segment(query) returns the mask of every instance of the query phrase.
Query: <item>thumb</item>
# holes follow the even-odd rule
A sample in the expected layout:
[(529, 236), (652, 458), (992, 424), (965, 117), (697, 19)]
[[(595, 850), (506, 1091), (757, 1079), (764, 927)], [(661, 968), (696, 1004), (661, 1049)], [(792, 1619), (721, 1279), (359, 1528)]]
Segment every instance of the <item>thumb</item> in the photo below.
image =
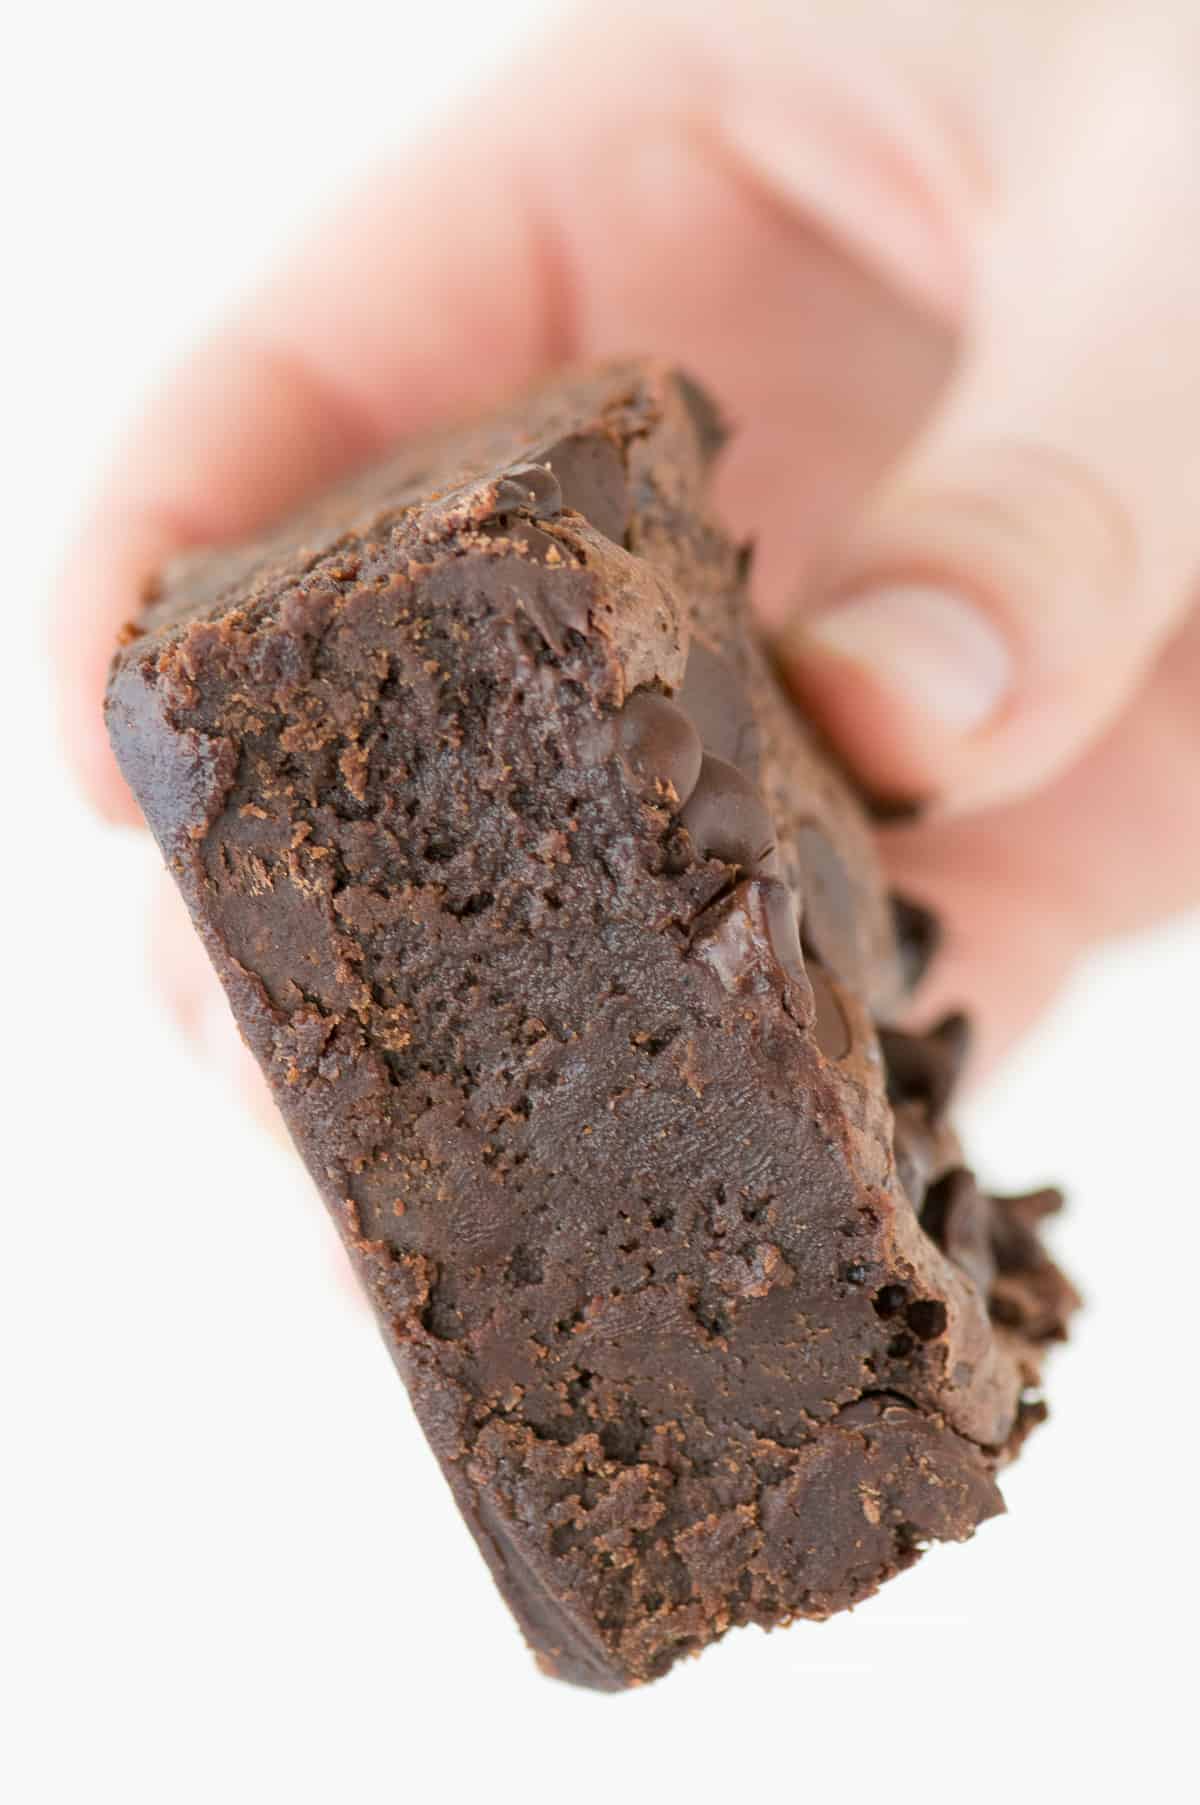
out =
[(784, 636), (779, 661), (794, 687), (871, 789), (881, 796), (971, 805), (1027, 793), (1073, 761), (1121, 711), (1187, 608), (1200, 537), (1200, 358), (1193, 324), (1200, 315), (1200, 281), (1190, 253), (1199, 220), (1195, 115), (1184, 90), (1173, 109), (1161, 67), (1155, 69), (1154, 107), (1142, 107), (1128, 63), (1120, 72), (1120, 106), (1099, 70), (1070, 90), (1074, 113), (1064, 124), (1064, 144), (1012, 194), (1005, 216), (977, 249), (978, 299), (958, 377), (938, 418), (876, 497), (804, 617)]

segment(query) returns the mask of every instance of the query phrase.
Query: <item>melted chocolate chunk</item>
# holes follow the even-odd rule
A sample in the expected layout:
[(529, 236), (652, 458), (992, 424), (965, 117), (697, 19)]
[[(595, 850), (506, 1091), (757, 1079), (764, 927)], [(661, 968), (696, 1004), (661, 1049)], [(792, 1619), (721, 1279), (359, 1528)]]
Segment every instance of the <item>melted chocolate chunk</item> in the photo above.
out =
[[(643, 728), (640, 716), (632, 731), (659, 739), (668, 735), (682, 758), (690, 758), (695, 746), (703, 744), (704, 757), (694, 774), (688, 762), (681, 774), (689, 780), (686, 791), (677, 789), (685, 806), (680, 817), (702, 856), (723, 858), (764, 881), (756, 887), (756, 904), (761, 910), (765, 938), (779, 967), (795, 982), (805, 978), (796, 900), (780, 877), (774, 825), (755, 783), (760, 757), (760, 734), (750, 701), (731, 665), (694, 637), (677, 708), (656, 697), (659, 708), (671, 709), (671, 717)], [(685, 745), (679, 722), (688, 722), (693, 737)]]
[(815, 1013), (814, 1034), (818, 1048), (827, 1060), (837, 1061), (845, 1057), (851, 1049), (852, 1037), (846, 1016), (829, 976), (819, 963), (812, 961), (807, 968), (814, 999)]
[(1080, 1302), (1079, 1295), (1040, 1245), (1034, 1225), (1061, 1207), (1061, 1192), (1047, 1188), (1020, 1196), (991, 1198), (991, 1247), (997, 1269), (990, 1300), (993, 1317), (1035, 1342), (1064, 1338), (1070, 1315)]
[(787, 883), (777, 878), (763, 878), (758, 885), (762, 898), (769, 943), (777, 963), (788, 977), (796, 981), (803, 979), (806, 974), (800, 939), (798, 918), (795, 900)]
[(561, 505), (582, 514), (597, 531), (618, 545), (624, 544), (629, 522), (628, 484), (624, 458), (618, 446), (604, 434), (588, 433), (567, 436), (542, 453), (542, 459), (550, 468), (561, 492)]
[(778, 869), (774, 824), (756, 787), (739, 769), (706, 751), (701, 764), (698, 782), (680, 817), (700, 858), (717, 858), (755, 876), (776, 876)]
[(829, 969), (850, 982), (858, 976), (860, 960), (856, 929), (858, 903), (854, 886), (843, 862), (823, 828), (811, 821), (800, 826), (796, 838), (804, 886), (803, 937), (806, 945)]
[(736, 767), (757, 783), (761, 761), (761, 734), (751, 702), (733, 667), (703, 642), (693, 637), (684, 678), (677, 700), (695, 722), (706, 751)]
[(1035, 1225), (1046, 1216), (1060, 1210), (1063, 1201), (1061, 1191), (1048, 1188), (1013, 1197), (993, 1197), (993, 1245), (999, 1270), (1006, 1273), (1027, 1269), (1046, 1258), (1041, 1252)]
[(905, 1319), (908, 1327), (919, 1341), (931, 1341), (945, 1333), (948, 1320), (946, 1305), (939, 1300), (927, 1299), (916, 1299), (906, 1308)]
[[(753, 779), (759, 760), (759, 732), (748, 698), (730, 665), (700, 641), (693, 639), (677, 706), (655, 692), (640, 692), (628, 700), (622, 717), (621, 742), (631, 763), (646, 777), (673, 788), (682, 806), (680, 818), (701, 857), (720, 857), (763, 882), (756, 887), (752, 902), (761, 915), (761, 938), (770, 949), (778, 966), (795, 982), (805, 978), (796, 902), (789, 887), (780, 879), (774, 824)], [(731, 912), (704, 955), (724, 978), (745, 963), (745, 953), (734, 944), (749, 931)]]
[(888, 1096), (894, 1105), (916, 1100), (925, 1103), (931, 1120), (937, 1121), (944, 1112), (962, 1070), (969, 1048), (969, 1024), (964, 1014), (954, 1013), (944, 1018), (927, 1035), (915, 1036), (893, 1028), (880, 1028), (879, 1037), (888, 1076)]
[(716, 405), (703, 389), (681, 372), (677, 378), (679, 391), (695, 427), (702, 457), (706, 463), (711, 463), (719, 454), (728, 440), (729, 434), (726, 424)]
[(684, 805), (694, 792), (700, 773), (703, 754), (700, 738), (692, 721), (681, 709), (655, 691), (639, 690), (629, 697), (620, 716), (619, 735), (621, 747), (629, 763), (647, 781), (662, 788), (672, 790), (679, 806)]
[(902, 1123), (897, 1117), (893, 1130), (893, 1154), (898, 1179), (903, 1189), (915, 1207), (919, 1208), (926, 1191), (926, 1169), (920, 1135), (914, 1133), (908, 1124)]
[(794, 900), (786, 883), (774, 878), (746, 879), (702, 916), (693, 930), (692, 950), (713, 971), (727, 990), (748, 987), (766, 991), (778, 982), (778, 971), (804, 988), (803, 1018), (810, 1021), (812, 1012), (805, 966), (801, 952)]
[(912, 992), (922, 980), (940, 947), (942, 936), (940, 923), (936, 915), (919, 903), (896, 892), (891, 892), (889, 899), (905, 991)]
[(971, 1172), (964, 1168), (955, 1168), (930, 1188), (920, 1215), (921, 1225), (944, 1253), (972, 1279), (986, 1298), (992, 1285), (996, 1269), (992, 1246), (992, 1208), (990, 1200), (981, 1192)]
[(936, 1160), (936, 1150), (927, 1111), (922, 1103), (894, 1105), (893, 1149), (898, 1179), (910, 1199), (919, 1210), (926, 1192)]
[(555, 474), (543, 464), (525, 463), (511, 467), (498, 481), (495, 488), (495, 509), (498, 514), (513, 512), (527, 512), (535, 518), (550, 518), (560, 513), (563, 505), (561, 486)]

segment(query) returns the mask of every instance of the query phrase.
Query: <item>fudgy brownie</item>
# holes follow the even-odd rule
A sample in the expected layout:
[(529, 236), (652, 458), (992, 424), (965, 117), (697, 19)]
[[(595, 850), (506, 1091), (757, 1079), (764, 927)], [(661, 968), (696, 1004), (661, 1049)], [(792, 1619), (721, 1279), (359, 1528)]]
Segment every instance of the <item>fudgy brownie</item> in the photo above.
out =
[(1044, 1411), (1035, 1394), (1042, 1344), (1060, 1335), (1073, 1297), (1035, 1233), (1055, 1193), (1001, 1202), (975, 1186), (944, 1113), (966, 1045), (961, 1017), (916, 1038), (885, 1024), (933, 948), (925, 912), (884, 893), (863, 812), (776, 685), (745, 617), (745, 559), (705, 516), (706, 473), (722, 436), (712, 408), (685, 378), (636, 364), (567, 377), (482, 426), (403, 452), (256, 546), (181, 566), (124, 637), (107, 699), (112, 741), (304, 1159), (338, 1221), (447, 1480), (525, 1634), (550, 1672), (603, 1689), (648, 1680), (735, 1625), (825, 1616), (866, 1596), (934, 1539), (961, 1539), (1002, 1507), (994, 1473)]

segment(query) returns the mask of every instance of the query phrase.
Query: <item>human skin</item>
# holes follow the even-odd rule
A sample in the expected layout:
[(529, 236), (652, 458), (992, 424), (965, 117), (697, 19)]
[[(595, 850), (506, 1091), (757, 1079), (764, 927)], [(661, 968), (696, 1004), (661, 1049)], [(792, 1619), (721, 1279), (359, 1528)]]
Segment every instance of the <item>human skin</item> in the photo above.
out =
[[(792, 685), (872, 793), (921, 802), (920, 817), (880, 831), (894, 881), (944, 915), (947, 944), (918, 1000), (921, 1013), (965, 1001), (981, 1024), (981, 1066), (992, 1062), (1043, 1008), (1081, 951), (1194, 903), (1199, 893), (1200, 618), (1195, 603), (1200, 524), (1200, 16), (1189, 0), (1136, 9), (1117, 0), (747, 0), (735, 8), (661, 0), (573, 12), (426, 143), (379, 167), (178, 369), (123, 441), (59, 582), (63, 732), (83, 785), (108, 818), (137, 819), (104, 740), (99, 703), (112, 642), (155, 569), (181, 546), (244, 536), (326, 480), (404, 435), (479, 408), (564, 360), (661, 351), (712, 389), (736, 428), (718, 498), (732, 529), (757, 540), (756, 599)], [(157, 935), (164, 986), (181, 1019), (227, 1045), (232, 1033), (197, 945), (170, 913)]]

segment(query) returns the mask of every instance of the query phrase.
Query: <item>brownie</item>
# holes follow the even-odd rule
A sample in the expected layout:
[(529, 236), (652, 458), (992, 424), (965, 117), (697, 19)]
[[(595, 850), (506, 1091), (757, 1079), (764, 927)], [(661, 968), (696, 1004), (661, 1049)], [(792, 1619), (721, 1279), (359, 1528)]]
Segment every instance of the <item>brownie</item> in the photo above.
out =
[(1003, 1507), (994, 1475), (1045, 1411), (1037, 1392), (1043, 1346), (1061, 1335), (1074, 1297), (1037, 1238), (1057, 1193), (997, 1201), (974, 1182), (945, 1114), (967, 1046), (957, 1015), (917, 1037), (887, 1025), (937, 946), (932, 917), (883, 888), (864, 811), (777, 685), (747, 617), (747, 558), (710, 520), (704, 496), (723, 433), (713, 407), (688, 380), (651, 364), (570, 374), (481, 425), (403, 450), (255, 545), (181, 563), (123, 637), (106, 702), (112, 741), (300, 1152), (336, 1220), (449, 1485), (524, 1633), (548, 1672), (606, 1690), (651, 1679), (737, 1625), (824, 1617), (866, 1597), (934, 1540), (960, 1540)]

